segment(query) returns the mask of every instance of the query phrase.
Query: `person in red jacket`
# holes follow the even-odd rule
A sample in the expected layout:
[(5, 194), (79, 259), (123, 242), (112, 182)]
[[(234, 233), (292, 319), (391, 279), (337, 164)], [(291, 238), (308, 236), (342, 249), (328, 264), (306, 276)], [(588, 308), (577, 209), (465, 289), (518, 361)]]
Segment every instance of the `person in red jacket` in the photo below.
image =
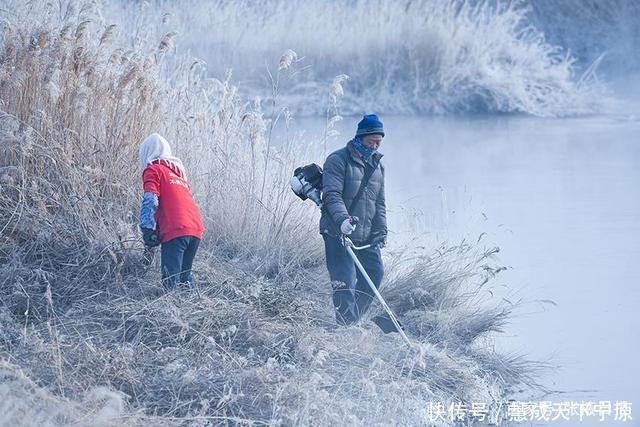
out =
[(200, 213), (191, 193), (184, 166), (178, 158), (172, 156), (170, 145), (161, 135), (155, 133), (148, 136), (140, 145), (139, 158), (143, 172), (142, 176), (144, 193), (140, 211), (140, 225), (145, 245), (152, 247), (161, 245), (161, 259), (162, 281), (166, 288), (172, 289), (179, 283), (194, 284), (192, 273), (192, 265), (204, 230)]

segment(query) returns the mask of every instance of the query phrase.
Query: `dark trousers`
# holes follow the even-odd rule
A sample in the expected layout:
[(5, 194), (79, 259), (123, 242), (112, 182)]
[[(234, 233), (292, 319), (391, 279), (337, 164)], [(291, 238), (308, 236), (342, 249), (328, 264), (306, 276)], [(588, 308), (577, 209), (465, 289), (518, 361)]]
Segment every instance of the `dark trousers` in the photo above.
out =
[[(338, 239), (327, 235), (323, 235), (325, 244), (326, 262), (333, 289), (333, 301), (336, 312), (337, 322), (342, 325), (353, 324), (365, 314), (375, 296), (366, 280), (357, 268), (352, 258)], [(354, 252), (377, 289), (383, 280), (384, 270), (380, 250), (377, 246), (359, 251)]]
[(168, 241), (162, 244), (161, 249), (161, 260), (162, 282), (166, 289), (172, 289), (176, 287), (178, 283), (187, 283), (194, 284), (192, 273), (192, 264), (196, 254), (200, 241), (198, 238), (191, 236), (181, 236)]

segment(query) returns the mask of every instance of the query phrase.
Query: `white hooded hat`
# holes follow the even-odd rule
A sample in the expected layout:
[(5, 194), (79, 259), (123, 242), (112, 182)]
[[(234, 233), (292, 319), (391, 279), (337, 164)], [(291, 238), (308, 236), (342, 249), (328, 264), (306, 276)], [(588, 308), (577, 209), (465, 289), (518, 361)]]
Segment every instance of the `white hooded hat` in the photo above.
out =
[(140, 166), (144, 169), (152, 162), (156, 160), (163, 160), (179, 169), (184, 177), (186, 175), (184, 167), (180, 159), (172, 155), (171, 148), (167, 140), (157, 133), (153, 133), (143, 140), (139, 149), (139, 158)]

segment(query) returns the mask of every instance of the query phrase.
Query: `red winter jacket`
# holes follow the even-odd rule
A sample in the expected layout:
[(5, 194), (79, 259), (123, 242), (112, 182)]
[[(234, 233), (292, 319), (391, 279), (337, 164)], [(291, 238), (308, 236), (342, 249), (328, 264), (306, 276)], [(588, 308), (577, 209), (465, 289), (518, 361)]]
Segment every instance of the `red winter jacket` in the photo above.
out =
[(159, 204), (155, 214), (155, 219), (162, 244), (177, 237), (190, 236), (201, 238), (204, 230), (200, 213), (191, 193), (189, 184), (179, 169), (162, 160), (155, 160), (143, 170), (143, 182), (144, 192), (152, 192), (158, 196)]

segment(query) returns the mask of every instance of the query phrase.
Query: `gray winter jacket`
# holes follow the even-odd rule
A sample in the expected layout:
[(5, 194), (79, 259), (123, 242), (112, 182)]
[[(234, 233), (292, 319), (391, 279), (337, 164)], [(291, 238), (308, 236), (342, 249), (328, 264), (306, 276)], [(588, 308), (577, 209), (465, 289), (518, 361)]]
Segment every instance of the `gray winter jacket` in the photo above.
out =
[(364, 244), (374, 240), (386, 238), (387, 233), (385, 195), (384, 190), (384, 168), (381, 162), (382, 154), (376, 152), (368, 162), (367, 168), (376, 167), (371, 176), (365, 190), (351, 212), (347, 211), (359, 189), (365, 173), (365, 163), (349, 142), (345, 147), (334, 152), (327, 157), (323, 168), (322, 191), (322, 198), (323, 204), (320, 222), (320, 233), (335, 236), (340, 236), (340, 226), (344, 220), (352, 216), (358, 217), (360, 221), (351, 236), (351, 240), (357, 244)]

